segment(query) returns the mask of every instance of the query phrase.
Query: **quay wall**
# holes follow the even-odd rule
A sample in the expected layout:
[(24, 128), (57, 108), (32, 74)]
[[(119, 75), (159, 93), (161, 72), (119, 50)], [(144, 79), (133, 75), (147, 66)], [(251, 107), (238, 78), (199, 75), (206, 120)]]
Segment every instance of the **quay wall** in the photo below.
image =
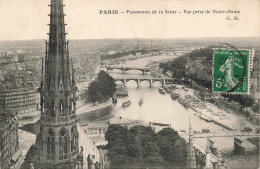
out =
[[(235, 130), (233, 128), (222, 123), (214, 119), (209, 117), (206, 115), (204, 115), (213, 121), (213, 123), (214, 123), (223, 127), (226, 129), (231, 130)], [(195, 107), (191, 106), (189, 107), (194, 110), (196, 112), (200, 114), (202, 114), (202, 113), (198, 111)]]

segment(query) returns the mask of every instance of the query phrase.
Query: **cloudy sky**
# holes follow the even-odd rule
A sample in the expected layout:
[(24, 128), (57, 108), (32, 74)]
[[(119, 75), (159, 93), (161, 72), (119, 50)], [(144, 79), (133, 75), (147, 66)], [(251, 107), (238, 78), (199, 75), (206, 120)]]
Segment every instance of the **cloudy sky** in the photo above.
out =
[[(67, 15), (65, 19), (67, 24), (66, 31), (67, 29), (69, 39), (85, 39), (108, 38), (178, 38), (201, 37), (235, 37), (256, 36), (260, 37), (260, 0), (167, 0), (64, 0), (65, 7), (64, 10)], [(36, 39), (47, 39), (48, 25), (49, 21), (48, 14), (50, 10), (48, 6), (51, 0), (0, 0), (0, 40), (13, 40)], [(148, 14), (142, 15), (126, 14), (126, 10), (137, 11), (144, 11), (161, 10), (165, 12), (165, 10), (177, 11), (177, 14)], [(239, 10), (240, 14), (212, 14), (213, 10)], [(211, 14), (186, 14), (182, 12), (185, 10), (189, 11), (200, 10), (202, 11), (209, 10)], [(99, 14), (100, 10), (118, 10), (120, 14)], [(236, 15), (239, 20), (227, 20), (228, 15), (232, 19)]]

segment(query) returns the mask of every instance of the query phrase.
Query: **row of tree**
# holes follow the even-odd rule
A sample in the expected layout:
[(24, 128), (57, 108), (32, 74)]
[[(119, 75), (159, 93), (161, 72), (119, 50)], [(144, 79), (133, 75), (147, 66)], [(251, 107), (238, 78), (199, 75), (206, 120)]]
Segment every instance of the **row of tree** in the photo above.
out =
[(91, 82), (88, 87), (87, 94), (88, 101), (92, 101), (94, 104), (94, 106), (97, 101), (101, 102), (104, 102), (108, 100), (111, 96), (112, 98), (116, 90), (116, 86), (115, 81), (111, 76), (104, 71), (103, 70), (99, 72), (98, 75), (97, 79)]
[(166, 168), (185, 167), (186, 163), (187, 147), (185, 140), (180, 137), (176, 131), (170, 128), (166, 128), (157, 133), (150, 127), (140, 126), (135, 126), (128, 130), (128, 129), (119, 125), (110, 125), (106, 133), (105, 134), (105, 138), (108, 142), (105, 148), (108, 149), (108, 156), (110, 163), (110, 168), (127, 168), (131, 167), (136, 168), (142, 168), (153, 167)]
[[(174, 60), (164, 63), (160, 63), (159, 66), (162, 69), (164, 73), (167, 71), (171, 71), (174, 78), (187, 78), (188, 75), (187, 70), (188, 61), (189, 59), (195, 62), (195, 60), (199, 59), (202, 60), (202, 63), (207, 63), (211, 64), (212, 62), (212, 56), (213, 54), (211, 48), (207, 47), (209, 48), (205, 48), (193, 50), (193, 51), (184, 55), (174, 59)], [(211, 74), (211, 72), (207, 72), (210, 74)]]
[(187, 57), (181, 56), (183, 57), (179, 57), (171, 61), (163, 63), (160, 63), (159, 66), (163, 71), (164, 74), (167, 71), (171, 71), (172, 73), (172, 77), (177, 78), (177, 79), (180, 78), (186, 78), (187, 76), (186, 71), (187, 59), (188, 61)]

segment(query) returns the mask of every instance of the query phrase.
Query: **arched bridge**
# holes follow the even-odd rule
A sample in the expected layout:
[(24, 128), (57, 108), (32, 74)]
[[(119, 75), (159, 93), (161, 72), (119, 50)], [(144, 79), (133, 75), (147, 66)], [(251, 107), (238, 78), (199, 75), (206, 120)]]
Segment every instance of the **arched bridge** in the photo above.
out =
[(143, 72), (144, 75), (146, 72), (156, 71), (154, 69), (150, 69), (145, 67), (129, 67), (117, 66), (113, 66), (109, 65), (111, 66), (106, 66), (107, 70), (112, 70), (116, 69), (124, 71), (122, 72), (124, 73), (129, 70), (138, 70)]
[[(252, 132), (248, 132), (232, 131), (233, 132), (229, 132), (211, 133), (204, 133), (194, 134), (194, 138), (202, 138), (223, 137), (230, 137), (234, 138), (234, 151), (237, 152), (244, 152), (245, 150), (245, 143), (244, 145), (245, 140), (247, 140), (253, 144), (255, 144), (257, 148), (260, 145), (257, 145), (249, 140), (247, 139), (251, 138), (255, 138), (260, 137), (260, 134)], [(214, 141), (210, 140), (211, 146), (212, 151), (216, 151), (216, 148), (214, 148)]]
[(248, 138), (253, 137), (260, 137), (260, 134), (258, 134), (253, 132), (249, 132), (233, 131), (229, 131), (227, 132), (216, 132), (202, 133), (198, 133), (194, 134), (194, 138), (200, 138), (215, 137), (244, 137)]
[(166, 86), (164, 85), (172, 83), (174, 79), (172, 78), (157, 78), (141, 77), (118, 77), (113, 79), (115, 79), (115, 83), (117, 81), (121, 81), (124, 85), (125, 87), (127, 84), (127, 82), (132, 80), (136, 82), (138, 87), (141, 86), (141, 82), (144, 81), (148, 81), (151, 87), (153, 83), (156, 82), (160, 82), (162, 86)]

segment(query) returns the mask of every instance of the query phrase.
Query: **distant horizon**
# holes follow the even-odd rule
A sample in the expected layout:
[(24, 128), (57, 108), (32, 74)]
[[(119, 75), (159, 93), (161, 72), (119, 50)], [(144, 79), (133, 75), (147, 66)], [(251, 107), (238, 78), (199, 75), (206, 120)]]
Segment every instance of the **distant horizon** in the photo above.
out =
[[(65, 38), (68, 40), (118, 40), (129, 39), (127, 40), (134, 39), (132, 40), (139, 39), (144, 39), (157, 40), (162, 39), (162, 40), (179, 39), (207, 39), (211, 38), (215, 39), (220, 38), (231, 38), (229, 39), (236, 38), (260, 38), (260, 37), (256, 36), (248, 36), (242, 37), (242, 36), (240, 37), (182, 37), (184, 38), (180, 37), (176, 37), (164, 38), (165, 37), (161, 38), (151, 38), (141, 37), (125, 38), (91, 38), (87, 39), (87, 38), (82, 39), (78, 38)], [(48, 36), (46, 39), (41, 38), (37, 39), (24, 39), (8, 40), (0, 40), (0, 42), (7, 41), (30, 41), (45, 40), (43, 41), (48, 40)], [(260, 42), (260, 39), (259, 40)]]

